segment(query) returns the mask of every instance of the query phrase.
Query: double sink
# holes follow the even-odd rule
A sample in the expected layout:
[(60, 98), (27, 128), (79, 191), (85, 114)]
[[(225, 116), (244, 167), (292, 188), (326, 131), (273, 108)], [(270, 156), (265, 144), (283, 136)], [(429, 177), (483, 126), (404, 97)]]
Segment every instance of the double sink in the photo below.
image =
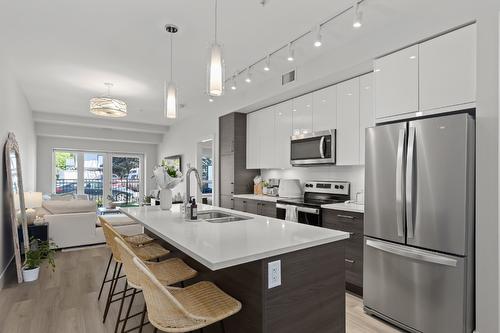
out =
[(247, 217), (239, 215), (228, 213), (223, 211), (215, 210), (211, 210), (209, 211), (202, 211), (198, 213), (198, 220), (201, 220), (212, 223), (224, 223), (240, 221), (252, 219), (249, 217)]

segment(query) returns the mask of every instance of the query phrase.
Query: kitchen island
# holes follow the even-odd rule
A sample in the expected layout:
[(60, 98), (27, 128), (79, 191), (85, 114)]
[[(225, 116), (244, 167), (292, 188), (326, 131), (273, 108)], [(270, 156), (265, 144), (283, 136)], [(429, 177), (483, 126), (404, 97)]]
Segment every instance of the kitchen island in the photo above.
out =
[[(121, 208), (122, 212), (143, 225), (146, 231), (162, 241), (164, 245), (198, 271), (199, 275), (195, 280), (211, 280), (229, 294), (241, 301), (243, 308), (239, 313), (225, 320), (226, 333), (240, 332), (255, 333), (260, 332), (273, 333), (288, 332), (345, 332), (344, 240), (349, 237), (349, 233), (331, 230), (205, 205), (200, 205), (199, 213), (212, 210), (236, 215), (244, 219), (239, 221), (223, 223), (215, 223), (199, 220), (195, 222), (185, 221), (180, 212), (180, 205), (174, 205), (170, 211), (164, 211), (157, 207)], [(277, 279), (272, 277), (268, 265), (277, 261), (281, 276)], [(219, 332), (219, 326), (214, 325), (203, 332)]]

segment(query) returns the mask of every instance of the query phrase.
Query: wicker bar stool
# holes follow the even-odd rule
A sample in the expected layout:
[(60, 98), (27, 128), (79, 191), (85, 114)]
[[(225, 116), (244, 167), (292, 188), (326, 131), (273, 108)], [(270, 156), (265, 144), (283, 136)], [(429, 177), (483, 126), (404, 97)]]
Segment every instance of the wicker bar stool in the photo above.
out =
[(148, 311), (148, 318), (150, 322), (155, 328), (156, 333), (158, 329), (167, 332), (188, 332), (200, 329), (220, 321), (222, 330), (224, 331), (223, 319), (235, 314), (241, 310), (241, 303), (225, 293), (214, 284), (210, 282), (204, 281), (191, 285), (185, 288), (165, 287), (155, 276), (147, 266), (137, 258), (133, 258), (134, 264), (138, 267), (141, 274), (139, 277)]
[[(131, 236), (122, 235), (127, 242), (137, 246), (141, 246), (150, 243), (155, 240), (146, 234), (142, 233), (141, 234), (129, 235)], [(98, 300), (100, 300), (105, 283), (111, 282), (111, 280), (106, 280), (111, 266), (113, 256), (111, 252), (109, 257), (105, 273), (103, 277), (98, 296)], [(97, 216), (101, 224), (108, 222), (103, 216)], [(106, 243), (109, 248), (109, 243), (108, 245), (106, 241)]]
[[(123, 322), (122, 328), (121, 332), (127, 332), (139, 328), (141, 333), (144, 325), (144, 319), (146, 311), (146, 305), (141, 313), (130, 315), (135, 296), (137, 290), (142, 290), (140, 283), (140, 273), (133, 261), (134, 258), (138, 258), (127, 243), (118, 237), (115, 237), (115, 242), (120, 254), (127, 280), (123, 291), (123, 295), (115, 327), (115, 333), (118, 331), (119, 323)], [(181, 283), (196, 276), (198, 272), (193, 269), (178, 258), (173, 258), (158, 262), (143, 262), (151, 271), (154, 276), (159, 280), (161, 284), (166, 286)], [(126, 312), (125, 318), (121, 319), (127, 286), (131, 286), (133, 290), (132, 296)], [(141, 321), (139, 326), (126, 330), (127, 320), (142, 313)]]
[[(103, 316), (103, 323), (105, 322), (111, 303), (121, 300), (120, 298), (114, 299), (116, 286), (118, 284), (118, 280), (124, 276), (120, 276), (122, 265), (122, 261), (114, 240), (115, 237), (122, 237), (104, 218), (101, 221), (106, 242), (111, 249), (112, 257), (115, 262), (112, 279), (110, 281), (111, 284), (109, 290), (106, 302), (105, 310)], [(132, 250), (140, 259), (145, 261), (158, 260), (163, 257), (164, 257), (171, 252), (169, 251), (158, 244), (153, 242), (140, 246), (134, 246), (130, 244)]]

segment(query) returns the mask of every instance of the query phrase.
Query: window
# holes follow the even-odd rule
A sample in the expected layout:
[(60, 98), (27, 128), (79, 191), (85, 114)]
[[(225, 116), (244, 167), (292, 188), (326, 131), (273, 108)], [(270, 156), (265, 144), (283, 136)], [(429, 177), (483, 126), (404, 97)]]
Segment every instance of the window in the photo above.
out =
[(54, 166), (53, 191), (60, 194), (64, 193), (83, 194), (87, 195), (90, 200), (95, 200), (98, 206), (102, 206), (112, 202), (119, 206), (132, 206), (139, 205), (144, 192), (143, 161), (143, 155), (120, 154), (97, 152), (80, 152), (72, 151), (54, 150), (53, 154)]

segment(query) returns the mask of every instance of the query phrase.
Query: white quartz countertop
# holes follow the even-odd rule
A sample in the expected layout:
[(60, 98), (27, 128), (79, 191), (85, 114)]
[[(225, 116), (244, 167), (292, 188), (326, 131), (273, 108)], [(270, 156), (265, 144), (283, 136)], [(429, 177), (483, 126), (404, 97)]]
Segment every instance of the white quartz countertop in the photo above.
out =
[(364, 213), (364, 205), (362, 204), (348, 203), (335, 203), (333, 204), (326, 204), (321, 206), (321, 208), (330, 209), (340, 210), (353, 212)]
[(243, 199), (256, 200), (272, 202), (276, 203), (279, 198), (280, 197), (274, 196), (265, 195), (245, 194), (237, 194), (232, 196), (235, 198), (239, 198)]
[(128, 208), (121, 208), (122, 212), (143, 225), (156, 235), (212, 270), (216, 270), (270, 257), (337, 241), (348, 238), (349, 234), (345, 232), (327, 229), (271, 218), (205, 205), (199, 205), (198, 212), (206, 210), (214, 210), (223, 211), (237, 215), (252, 217), (248, 220), (224, 223), (212, 223), (201, 220), (195, 222), (185, 221), (180, 212), (180, 205), (174, 205), (170, 211), (161, 210), (159, 206), (148, 206)]

